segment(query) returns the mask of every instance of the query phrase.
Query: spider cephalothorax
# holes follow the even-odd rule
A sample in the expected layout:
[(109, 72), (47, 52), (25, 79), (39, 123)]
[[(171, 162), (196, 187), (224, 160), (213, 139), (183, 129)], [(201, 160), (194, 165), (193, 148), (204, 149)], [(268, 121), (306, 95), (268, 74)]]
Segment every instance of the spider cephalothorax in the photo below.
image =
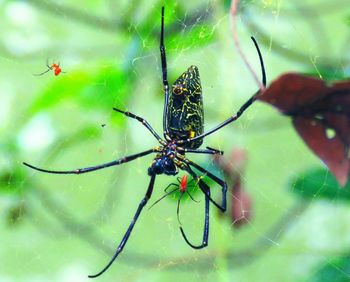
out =
[(171, 143), (163, 147), (160, 147), (160, 153), (156, 156), (148, 170), (148, 175), (158, 174), (175, 175), (178, 173), (178, 169), (176, 165), (176, 163), (174, 159), (177, 153), (176, 149), (176, 145), (175, 145)]
[[(230, 117), (220, 124), (204, 133), (204, 118), (201, 85), (197, 66), (190, 66), (173, 84), (170, 92), (167, 77), (167, 69), (164, 39), (164, 6), (162, 10), (161, 26), (160, 47), (164, 94), (163, 129), (163, 140), (146, 120), (132, 113), (114, 108), (114, 110), (138, 121), (143, 124), (158, 141), (160, 146), (135, 154), (120, 158), (105, 164), (71, 170), (62, 170), (62, 171), (42, 169), (26, 163), (23, 164), (38, 171), (55, 174), (82, 174), (105, 168), (122, 164), (153, 153), (157, 154), (148, 169), (150, 180), (147, 190), (137, 209), (132, 221), (108, 264), (98, 273), (88, 277), (93, 278), (99, 276), (107, 270), (122, 251), (142, 210), (152, 195), (156, 177), (158, 174), (176, 175), (180, 169), (189, 174), (203, 193), (205, 200), (205, 216), (202, 242), (198, 245), (191, 244), (180, 225), (180, 231), (187, 244), (196, 249), (206, 247), (208, 243), (209, 229), (209, 201), (222, 211), (226, 211), (226, 201), (227, 183), (204, 168), (187, 158), (185, 153), (209, 154), (222, 154), (223, 152), (212, 148), (200, 149), (204, 138), (239, 118), (244, 111), (255, 101), (258, 92), (251, 97), (247, 102), (243, 104), (236, 114)], [(209, 187), (203, 179), (204, 174), (221, 187), (221, 203), (217, 203), (211, 196)], [(262, 57), (256, 41), (252, 38), (258, 53), (262, 69), (263, 85), (267, 84)], [(183, 191), (188, 180), (183, 180)], [(198, 176), (198, 172), (203, 175)]]

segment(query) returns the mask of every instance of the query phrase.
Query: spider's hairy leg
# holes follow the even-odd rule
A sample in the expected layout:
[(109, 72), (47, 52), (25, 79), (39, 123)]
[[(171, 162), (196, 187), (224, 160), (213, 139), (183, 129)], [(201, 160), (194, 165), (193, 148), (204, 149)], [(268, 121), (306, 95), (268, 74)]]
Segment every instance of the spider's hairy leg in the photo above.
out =
[[(226, 120), (220, 124), (208, 131), (204, 133), (193, 138), (190, 138), (185, 140), (181, 140), (177, 141), (178, 146), (179, 145), (184, 144), (195, 141), (195, 140), (203, 138), (215, 132), (225, 126), (238, 119), (243, 113), (256, 99), (257, 95), (258, 95), (262, 92), (259, 89), (249, 100), (244, 103), (236, 113), (236, 114), (230, 117)], [(266, 72), (265, 70), (263, 58), (261, 52), (257, 43), (254, 37), (251, 37), (252, 40), (256, 48), (258, 54), (261, 67), (262, 75), (262, 83), (265, 87), (266, 85)]]
[(158, 152), (160, 148), (154, 148), (149, 150), (132, 155), (127, 156), (114, 161), (110, 162), (100, 165), (72, 170), (64, 171), (49, 170), (36, 167), (25, 162), (23, 162), (24, 165), (29, 167), (35, 170), (47, 173), (56, 174), (79, 174), (86, 173), (97, 170), (113, 166), (122, 164), (150, 154), (151, 153)]
[(211, 147), (208, 147), (207, 145), (206, 149), (213, 151), (214, 154), (218, 154), (223, 155), (224, 153), (225, 152)]
[(135, 119), (144, 125), (152, 134), (158, 141), (160, 144), (164, 145), (166, 144), (157, 133), (149, 123), (143, 118), (136, 115), (132, 113), (127, 111), (123, 111), (119, 109), (115, 108), (113, 108), (113, 110), (123, 114), (127, 116), (128, 117)]
[[(195, 249), (200, 249), (205, 247), (208, 245), (209, 229), (209, 209), (210, 193), (210, 189), (208, 185), (199, 178), (198, 184), (200, 187), (203, 192), (204, 190), (205, 204), (205, 218), (203, 230), (203, 237), (201, 245), (195, 246), (197, 245), (194, 245), (190, 242), (189, 241), (182, 227), (183, 226), (180, 226), (180, 230), (183, 237), (186, 243), (191, 247)], [(177, 214), (179, 222), (180, 222), (179, 217), (179, 201), (178, 204)]]
[(223, 212), (227, 211), (226, 210), (227, 204), (226, 196), (227, 192), (227, 183), (224, 181), (220, 179), (208, 171), (197, 164), (193, 162), (188, 159), (184, 159), (184, 160), (188, 165), (187, 170), (198, 183), (203, 182), (201, 183), (206, 183), (200, 179), (202, 177), (198, 177), (196, 173), (190, 168), (190, 165), (202, 172), (222, 187), (221, 192), (222, 190), (222, 201), (221, 205), (216, 202), (215, 200), (210, 197), (210, 194), (206, 194), (206, 192), (204, 188), (203, 190), (204, 184), (200, 185), (199, 186), (203, 193), (207, 195), (210, 201), (219, 209)]
[(95, 278), (103, 274), (112, 264), (118, 256), (122, 251), (129, 238), (131, 233), (138, 218), (142, 210), (147, 203), (150, 198), (152, 194), (156, 176), (154, 173), (151, 177), (148, 187), (148, 188), (144, 197), (140, 203), (131, 223), (130, 224), (126, 232), (118, 246), (115, 253), (112, 258), (106, 266), (98, 273), (94, 275), (90, 275), (87, 277), (91, 278)]
[(178, 151), (188, 153), (208, 154), (214, 155), (218, 154), (219, 155), (223, 155), (224, 153), (223, 151), (215, 149), (210, 147), (206, 147), (206, 149), (195, 149), (187, 148), (177, 147)]
[(164, 90), (164, 99), (163, 120), (163, 130), (164, 136), (167, 135), (167, 120), (166, 120), (168, 108), (169, 92), (169, 85), (167, 75), (167, 68), (166, 53), (164, 41), (164, 5), (162, 8), (161, 23), (160, 44), (161, 66), (162, 64), (162, 79)]

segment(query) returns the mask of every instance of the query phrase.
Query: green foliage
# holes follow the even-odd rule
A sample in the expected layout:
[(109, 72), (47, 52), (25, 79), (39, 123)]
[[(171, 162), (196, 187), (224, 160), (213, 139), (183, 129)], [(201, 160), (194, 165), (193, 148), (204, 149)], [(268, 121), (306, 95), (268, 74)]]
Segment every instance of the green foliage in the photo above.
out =
[(321, 268), (308, 280), (306, 281), (311, 282), (347, 282), (349, 281), (350, 273), (350, 258), (349, 256), (345, 256), (332, 261), (331, 261), (326, 264)]
[[(210, 11), (203, 10), (204, 14), (198, 12), (201, 10), (193, 10), (190, 12), (176, 3), (170, 2), (166, 4), (165, 15), (165, 43), (168, 52), (172, 50), (176, 51), (190, 49), (197, 47), (202, 47), (214, 41), (215, 39), (215, 27), (212, 23), (211, 18)], [(143, 46), (148, 46), (150, 42), (154, 42), (150, 48), (153, 48), (159, 44), (160, 26), (160, 12), (157, 6), (148, 15), (145, 19), (137, 28), (138, 35), (142, 38)]]
[(350, 15), (348, 15), (345, 20), (345, 22), (349, 27), (350, 25)]
[(93, 109), (119, 107), (124, 108), (130, 93), (132, 93), (133, 79), (133, 75), (127, 71), (114, 67), (107, 67), (103, 66), (93, 70), (91, 69), (70, 71), (53, 80), (54, 81), (40, 93), (29, 108), (29, 114), (33, 115), (38, 112), (52, 108), (63, 102), (72, 101), (86, 108)]
[(20, 201), (7, 210), (6, 219), (8, 225), (11, 226), (15, 226), (20, 223), (23, 218), (26, 214), (27, 213), (27, 209), (24, 202), (22, 201)]
[[(86, 126), (69, 137), (69, 141), (69, 142), (71, 145), (76, 144), (87, 139), (90, 139), (100, 137), (101, 133), (101, 131), (95, 126)], [(68, 138), (64, 138), (64, 139), (68, 139)]]
[(182, 32), (174, 34), (171, 38), (167, 40), (168, 50), (177, 50), (175, 51), (182, 50), (191, 49), (195, 47), (202, 47), (214, 41), (216, 33), (215, 34), (215, 29), (212, 24), (204, 24), (200, 25), (195, 25), (187, 27), (188, 32)]
[(312, 76), (319, 79), (321, 74), (323, 80), (327, 81), (328, 82), (343, 80), (348, 80), (348, 74), (346, 74), (344, 69), (340, 67), (323, 66), (319, 66), (317, 70), (313, 69), (309, 72), (305, 73), (307, 75)]
[(317, 169), (315, 170), (308, 171), (299, 175), (292, 186), (292, 191), (302, 197), (309, 200), (320, 199), (348, 201), (350, 200), (350, 182), (348, 182), (346, 186), (342, 188), (333, 176), (328, 170), (322, 169)]
[(29, 188), (24, 184), (23, 178), (24, 179), (24, 175), (23, 167), (16, 166), (11, 170), (6, 171), (8, 170), (3, 171), (0, 175), (0, 195), (2, 194), (6, 194), (14, 196), (20, 196), (23, 192)]

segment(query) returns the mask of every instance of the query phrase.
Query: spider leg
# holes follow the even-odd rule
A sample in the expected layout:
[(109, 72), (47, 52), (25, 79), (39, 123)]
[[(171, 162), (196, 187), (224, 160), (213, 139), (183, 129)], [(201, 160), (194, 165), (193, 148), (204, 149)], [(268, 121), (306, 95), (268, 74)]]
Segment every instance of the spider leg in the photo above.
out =
[[(215, 132), (225, 126), (238, 119), (243, 113), (256, 99), (257, 95), (261, 94), (260, 93), (260, 89), (247, 101), (242, 105), (235, 115), (232, 116), (220, 124), (208, 131), (204, 133), (193, 138), (191, 138), (184, 140), (179, 140), (176, 144), (181, 144), (195, 141), (195, 140), (203, 138)], [(259, 47), (254, 37), (251, 37), (252, 40), (256, 48), (259, 58), (261, 67), (262, 75), (262, 83), (265, 87), (266, 85), (266, 74), (262, 55), (261, 54)]]
[(220, 206), (220, 210), (221, 210), (224, 212), (226, 209), (227, 203), (226, 199), (227, 191), (227, 183), (210, 172), (199, 165), (187, 159), (188, 163), (197, 169), (202, 172), (218, 184), (222, 187), (222, 202)]
[(168, 192), (160, 198), (153, 203), (148, 209), (149, 210), (155, 205), (161, 201), (163, 199), (174, 192), (178, 190), (177, 188), (173, 189), (172, 191)]
[(49, 68), (47, 70), (41, 73), (37, 74), (32, 74), (35, 76), (40, 76), (52, 70)]
[(183, 195), (183, 192), (180, 196), (179, 200), (178, 198), (177, 209), (177, 218), (180, 225), (182, 225), (181, 221), (180, 220), (179, 216), (180, 202)]
[(191, 153), (206, 154), (210, 154), (214, 155), (216, 154), (223, 155), (224, 153), (223, 151), (215, 149), (210, 147), (206, 147), (206, 149), (196, 149), (184, 148), (178, 147), (178, 150), (187, 153)]
[(168, 192), (166, 191), (172, 186), (179, 186), (177, 184), (173, 183), (169, 184), (164, 190), (164, 192)]
[(184, 160), (188, 165), (186, 169), (198, 183), (202, 182), (204, 183), (198, 175), (191, 169), (189, 165), (191, 165), (197, 169), (202, 172), (217, 183), (222, 187), (222, 201), (221, 205), (216, 202), (215, 200), (210, 197), (210, 193), (206, 193), (205, 189), (203, 189), (203, 185), (199, 185), (199, 186), (203, 193), (207, 195), (210, 201), (219, 209), (223, 212), (227, 211), (226, 210), (227, 203), (226, 202), (227, 186), (226, 182), (220, 179), (208, 171), (197, 164), (187, 159)]
[(49, 59), (47, 58), (46, 62), (46, 66), (47, 66), (49, 70), (52, 70), (52, 68), (49, 63)]
[(218, 154), (219, 154), (223, 155), (224, 153), (225, 152), (211, 147), (207, 146), (206, 149), (211, 150), (217, 153)]
[(191, 194), (186, 190), (186, 192), (189, 196), (191, 200), (197, 203), (199, 203), (199, 201), (195, 200)]
[(161, 64), (162, 66), (162, 78), (164, 90), (164, 100), (163, 121), (163, 128), (164, 136), (168, 133), (167, 128), (167, 113), (168, 109), (169, 89), (169, 84), (167, 78), (167, 68), (166, 53), (164, 41), (164, 5), (162, 8), (161, 24), (160, 45)]
[(119, 109), (115, 108), (112, 109), (114, 110), (125, 115), (134, 119), (135, 119), (143, 124), (152, 134), (162, 145), (162, 140), (161, 138), (147, 121), (141, 117), (138, 116), (132, 113), (127, 111), (123, 111)]
[(130, 224), (126, 232), (118, 246), (115, 253), (112, 258), (106, 266), (98, 273), (94, 275), (90, 275), (87, 277), (91, 278), (95, 278), (99, 276), (105, 272), (112, 264), (114, 261), (122, 251), (129, 238), (131, 233), (138, 218), (142, 210), (147, 203), (150, 198), (152, 194), (156, 176), (154, 173), (152, 176), (151, 174), (151, 179), (146, 193), (144, 197), (140, 203), (131, 223)]
[(56, 174), (80, 174), (89, 172), (113, 166), (122, 164), (136, 159), (147, 155), (154, 152), (157, 152), (157, 148), (155, 148), (143, 152), (132, 155), (127, 156), (114, 161), (110, 162), (100, 165), (89, 167), (76, 169), (74, 170), (62, 171), (48, 170), (36, 167), (25, 162), (23, 162), (24, 165), (36, 170), (47, 173)]
[(197, 246), (192, 244), (188, 239), (182, 227), (180, 225), (180, 230), (183, 237), (186, 243), (191, 247), (195, 249), (200, 249), (205, 247), (208, 245), (209, 229), (209, 211), (210, 189), (208, 185), (200, 179), (199, 179), (198, 183), (201, 188), (204, 192), (205, 200), (205, 219), (203, 231), (203, 235), (202, 244)]

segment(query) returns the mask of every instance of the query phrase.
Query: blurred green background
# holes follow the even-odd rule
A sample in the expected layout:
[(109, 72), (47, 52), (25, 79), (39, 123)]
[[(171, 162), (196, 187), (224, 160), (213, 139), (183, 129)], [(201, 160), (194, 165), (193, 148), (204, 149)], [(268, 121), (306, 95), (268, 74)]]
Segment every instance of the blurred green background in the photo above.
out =
[[(88, 281), (87, 275), (96, 273), (107, 263), (128, 226), (148, 186), (147, 168), (152, 160), (151, 155), (121, 166), (82, 175), (53, 175), (36, 172), (22, 165), (23, 161), (50, 169), (72, 169), (103, 163), (156, 146), (152, 136), (137, 122), (112, 111), (112, 106), (126, 109), (145, 118), (161, 133), (163, 102), (159, 48), (160, 12), (162, 4), (166, 7), (165, 36), (170, 84), (191, 65), (198, 66), (202, 80), (206, 129), (211, 128), (228, 117), (256, 91), (257, 87), (234, 47), (230, 29), (229, 1), (80, 1), (60, 1), (29, 0), (25, 1), (0, 1), (0, 240), (0, 281)], [(350, 212), (348, 187), (341, 190), (319, 160), (309, 150), (293, 129), (288, 118), (282, 116), (270, 106), (257, 102), (239, 120), (207, 138), (203, 145), (224, 150), (228, 156), (233, 148), (242, 148), (248, 153), (247, 166), (241, 178), (252, 202), (252, 217), (240, 228), (234, 228), (230, 215), (220, 216), (215, 207), (211, 206), (209, 247), (198, 251), (191, 249), (181, 237), (176, 216), (176, 201), (167, 198), (150, 210), (144, 210), (123, 253), (98, 281), (350, 281)], [(267, 1), (241, 1), (237, 25), (241, 44), (253, 67), (260, 74), (259, 62), (250, 35), (255, 36), (263, 53), (269, 82), (284, 72), (308, 73), (327, 80), (342, 79), (349, 76), (350, 7), (348, 1)], [(201, 200), (199, 204), (188, 201), (182, 203), (181, 218), (189, 237), (196, 242), (201, 241), (204, 203), (201, 193), (194, 196)], [(163, 195), (163, 190), (169, 183), (176, 182), (176, 177), (160, 176), (157, 180), (151, 203)], [(46, 70), (46, 59), (52, 62), (60, 62), (63, 73), (56, 77), (50, 72), (42, 76), (32, 76)], [(203, 155), (190, 155), (191, 159), (213, 170), (213, 160)], [(220, 189), (213, 184), (213, 191)]]

